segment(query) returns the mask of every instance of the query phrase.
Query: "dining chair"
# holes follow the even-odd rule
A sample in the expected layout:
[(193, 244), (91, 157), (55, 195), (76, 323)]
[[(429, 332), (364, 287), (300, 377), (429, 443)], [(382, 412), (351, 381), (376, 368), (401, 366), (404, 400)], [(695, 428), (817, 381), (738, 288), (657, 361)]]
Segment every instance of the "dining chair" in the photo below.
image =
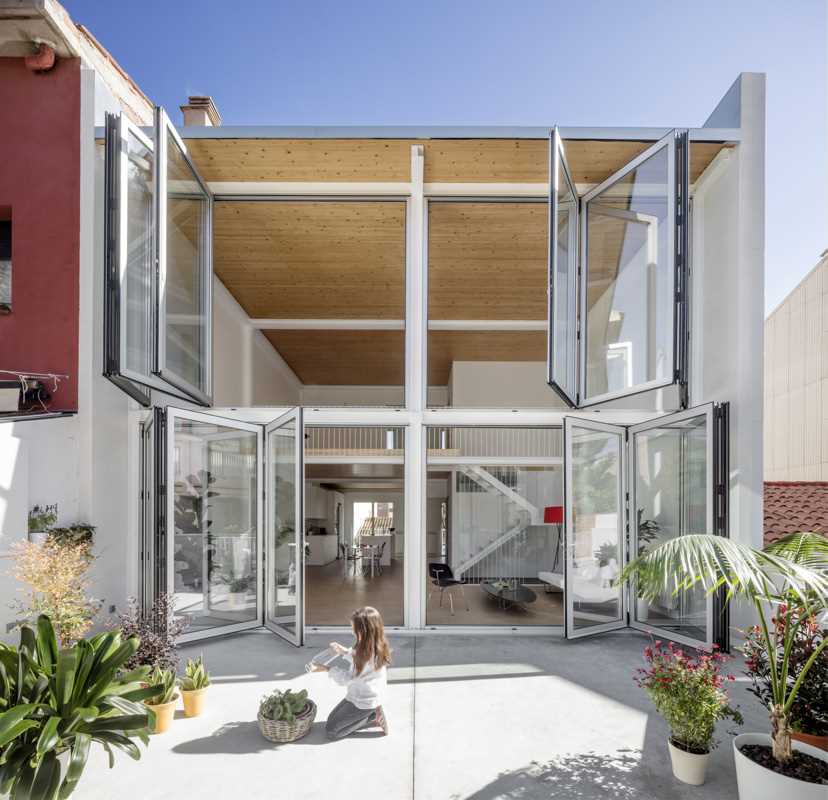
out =
[(443, 594), (447, 591), (449, 596), (450, 610), (451, 615), (454, 616), (453, 592), (459, 587), (468, 612), (470, 609), (465, 594), (463, 582), (454, 577), (453, 571), (449, 565), (439, 562), (430, 562), (428, 565), (428, 574), (434, 588), (428, 593), (427, 604), (435, 590), (438, 590), (440, 594), (440, 606), (442, 606), (443, 598)]

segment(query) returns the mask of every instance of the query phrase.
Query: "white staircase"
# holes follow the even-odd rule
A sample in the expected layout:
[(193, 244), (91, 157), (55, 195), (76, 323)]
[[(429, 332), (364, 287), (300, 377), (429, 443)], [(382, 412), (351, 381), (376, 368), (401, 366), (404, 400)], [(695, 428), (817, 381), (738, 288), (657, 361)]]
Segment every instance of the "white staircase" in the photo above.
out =
[(476, 565), (504, 548), (525, 532), (530, 525), (541, 524), (540, 510), (512, 488), (505, 484), (485, 468), (478, 466), (461, 466), (459, 471), (487, 492), (493, 492), (504, 498), (517, 514), (517, 519), (504, 533), (494, 536), (486, 543), (479, 546), (474, 553), (466, 555), (454, 568), (455, 577), (459, 579)]

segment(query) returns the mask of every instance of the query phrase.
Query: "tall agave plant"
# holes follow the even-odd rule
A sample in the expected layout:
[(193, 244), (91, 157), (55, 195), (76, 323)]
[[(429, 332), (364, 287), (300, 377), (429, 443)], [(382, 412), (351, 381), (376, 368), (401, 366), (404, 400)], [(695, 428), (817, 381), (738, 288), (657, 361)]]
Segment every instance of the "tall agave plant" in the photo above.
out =
[[(92, 743), (98, 742), (108, 752), (110, 767), (114, 765), (114, 747), (137, 760), (142, 755), (134, 739), (147, 743), (148, 709), (140, 701), (156, 692), (158, 687), (145, 685), (148, 667), (123, 673), (124, 665), (140, 644), (136, 638), (123, 639), (119, 632), (103, 633), (60, 650), (49, 617), (40, 616), (35, 630), (25, 625), (21, 630), (19, 647), (0, 645), (0, 794), (9, 796), (10, 800), (62, 800), (73, 793), (85, 767)], [(58, 755), (68, 751), (68, 767), (62, 776)]]
[[(808, 617), (828, 611), (828, 539), (817, 533), (796, 533), (785, 537), (761, 550), (750, 548), (722, 537), (705, 534), (686, 535), (666, 542), (631, 562), (619, 577), (619, 582), (631, 582), (638, 596), (652, 601), (665, 593), (679, 593), (700, 585), (709, 593), (724, 590), (727, 601), (738, 598), (754, 605), (763, 643), (769, 656), (772, 701), (769, 706), (774, 759), (782, 763), (792, 758), (789, 714), (803, 680), (828, 643), (825, 639), (794, 677), (790, 672), (789, 654), (798, 630)], [(778, 642), (776, 630), (771, 634), (764, 612), (768, 603), (787, 619), (781, 628), (784, 640)], [(778, 651), (783, 654), (779, 662), (774, 656)], [(796, 614), (796, 608), (802, 608), (806, 614)]]

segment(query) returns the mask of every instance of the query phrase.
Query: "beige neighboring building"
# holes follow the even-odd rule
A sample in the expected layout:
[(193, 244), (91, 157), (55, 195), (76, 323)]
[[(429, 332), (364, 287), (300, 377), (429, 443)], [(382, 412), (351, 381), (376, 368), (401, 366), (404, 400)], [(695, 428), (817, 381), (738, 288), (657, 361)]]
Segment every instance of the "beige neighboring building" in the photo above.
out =
[(765, 322), (764, 359), (764, 464), (766, 481), (828, 481), (828, 250), (825, 250), (815, 267), (768, 317)]

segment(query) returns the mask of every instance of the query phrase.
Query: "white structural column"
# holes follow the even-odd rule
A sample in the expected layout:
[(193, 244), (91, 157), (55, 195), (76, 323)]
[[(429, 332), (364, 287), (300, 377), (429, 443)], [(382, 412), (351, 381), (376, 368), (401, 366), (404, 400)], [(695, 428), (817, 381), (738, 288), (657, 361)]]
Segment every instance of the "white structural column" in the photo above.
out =
[(409, 411), (409, 424), (406, 430), (406, 452), (405, 485), (406, 489), (405, 562), (405, 624), (411, 628), (421, 628), (424, 622), (422, 597), (425, 583), (425, 487), (424, 483), (425, 463), (423, 412), (426, 407), (427, 379), (425, 358), (426, 336), (426, 269), (424, 240), (425, 232), (425, 206), (423, 186), (424, 172), (424, 149), (422, 145), (411, 145), (411, 191), (407, 207), (406, 319), (406, 404)]

